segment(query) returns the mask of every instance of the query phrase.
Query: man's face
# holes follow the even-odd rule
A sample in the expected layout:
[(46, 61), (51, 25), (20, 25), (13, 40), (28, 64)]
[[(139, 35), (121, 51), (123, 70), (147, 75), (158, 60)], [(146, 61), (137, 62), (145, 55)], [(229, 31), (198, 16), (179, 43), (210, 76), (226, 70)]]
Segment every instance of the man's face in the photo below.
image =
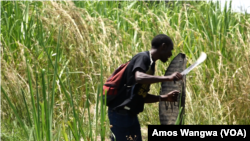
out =
[(164, 43), (161, 47), (160, 52), (160, 60), (165, 63), (167, 60), (168, 62), (168, 57), (169, 59), (172, 55), (173, 46), (168, 46), (165, 44)]

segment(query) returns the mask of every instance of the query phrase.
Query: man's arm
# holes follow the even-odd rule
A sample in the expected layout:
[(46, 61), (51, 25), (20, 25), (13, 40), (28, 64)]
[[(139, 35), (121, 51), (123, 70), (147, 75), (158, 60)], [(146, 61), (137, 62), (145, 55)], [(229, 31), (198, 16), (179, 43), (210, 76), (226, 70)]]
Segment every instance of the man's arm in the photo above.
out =
[(144, 100), (145, 103), (153, 103), (161, 101), (166, 101), (173, 102), (177, 101), (177, 97), (179, 93), (179, 91), (175, 90), (168, 93), (168, 94), (156, 96), (157, 95), (147, 94), (147, 95)]
[(138, 68), (137, 70), (136, 68), (135, 75), (135, 79), (137, 83), (148, 84), (160, 82), (171, 81), (175, 80), (173, 79), (177, 80), (177, 81), (182, 79), (182, 75), (180, 73), (176, 72), (169, 76), (156, 76), (147, 74), (142, 71), (142, 69)]
[(144, 100), (145, 103), (152, 103), (159, 102), (160, 98), (160, 96), (153, 95), (149, 94), (148, 93)]

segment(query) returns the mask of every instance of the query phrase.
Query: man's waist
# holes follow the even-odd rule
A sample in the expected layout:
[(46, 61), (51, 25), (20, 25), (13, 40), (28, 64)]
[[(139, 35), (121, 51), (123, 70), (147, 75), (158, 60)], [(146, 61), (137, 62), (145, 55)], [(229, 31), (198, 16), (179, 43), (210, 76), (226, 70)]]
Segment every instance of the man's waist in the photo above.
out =
[(114, 108), (109, 108), (110, 111), (115, 112), (119, 114), (126, 115), (134, 115), (134, 116), (137, 114), (133, 114), (129, 111), (131, 110), (126, 106), (117, 108), (112, 109)]

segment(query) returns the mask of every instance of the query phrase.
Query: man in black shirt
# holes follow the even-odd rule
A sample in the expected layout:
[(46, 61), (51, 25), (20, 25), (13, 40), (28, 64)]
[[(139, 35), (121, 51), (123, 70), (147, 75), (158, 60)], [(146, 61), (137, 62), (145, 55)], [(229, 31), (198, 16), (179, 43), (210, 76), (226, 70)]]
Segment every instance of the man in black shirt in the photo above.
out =
[(165, 63), (168, 59), (168, 58), (172, 56), (173, 44), (172, 40), (166, 35), (160, 34), (155, 36), (151, 43), (151, 50), (139, 53), (134, 56), (131, 60), (125, 71), (121, 81), (121, 85), (118, 92), (118, 96), (109, 104), (108, 114), (111, 126), (111, 130), (114, 134), (111, 139), (114, 140), (114, 135), (115, 137), (116, 141), (124, 141), (132, 139), (132, 140), (141, 141), (141, 135), (140, 126), (137, 115), (144, 110), (144, 103), (152, 103), (162, 101), (168, 101), (172, 102), (176, 101), (179, 93), (177, 90), (171, 92), (165, 95), (161, 95), (159, 96), (148, 94), (150, 88), (150, 84), (160, 82), (177, 80), (177, 81), (182, 79), (182, 75), (180, 73), (176, 72), (169, 76), (154, 76), (155, 68), (155, 61), (160, 60)]

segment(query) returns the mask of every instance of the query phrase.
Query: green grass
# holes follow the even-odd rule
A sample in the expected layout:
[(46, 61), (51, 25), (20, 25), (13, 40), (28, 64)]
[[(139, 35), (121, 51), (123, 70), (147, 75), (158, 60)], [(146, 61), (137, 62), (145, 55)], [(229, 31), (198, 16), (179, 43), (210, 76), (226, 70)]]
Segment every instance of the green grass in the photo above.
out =
[[(130, 59), (136, 53), (150, 49), (150, 42), (155, 35), (162, 33), (169, 35), (173, 39), (174, 45), (173, 59), (179, 52), (185, 53), (188, 59), (187, 65), (192, 64), (199, 56), (201, 52), (206, 52), (208, 57), (204, 63), (188, 74), (186, 86), (185, 124), (249, 124), (250, 78), (250, 47), (248, 43), (250, 39), (250, 14), (232, 13), (230, 7), (221, 11), (219, 2), (177, 2), (173, 1), (166, 3), (162, 1), (152, 2), (137, 1), (133, 2), (125, 1), (121, 2), (101, 1), (78, 1), (70, 2), (66, 1), (52, 2), (2, 1), (1, 6), (1, 109), (1, 140), (105, 140), (109, 135), (109, 125), (106, 111), (107, 107), (103, 104), (99, 95), (102, 91), (102, 84), (117, 67)], [(146, 104), (144, 112), (139, 114), (140, 123), (143, 127), (149, 124), (159, 124), (158, 109), (158, 103)], [(169, 63), (156, 62), (156, 75), (163, 75)], [(160, 84), (152, 84), (150, 93), (159, 94)]]

